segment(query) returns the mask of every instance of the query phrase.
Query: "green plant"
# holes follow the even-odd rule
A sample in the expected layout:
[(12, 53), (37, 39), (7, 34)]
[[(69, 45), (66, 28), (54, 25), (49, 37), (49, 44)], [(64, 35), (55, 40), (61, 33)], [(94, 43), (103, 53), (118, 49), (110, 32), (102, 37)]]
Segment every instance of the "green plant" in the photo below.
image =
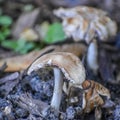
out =
[(18, 53), (24, 54), (31, 50), (31, 49), (35, 48), (35, 44), (32, 42), (27, 42), (27, 41), (23, 39), (19, 39), (19, 40), (14, 41), (16, 40), (7, 40), (3, 41), (1, 45), (7, 48), (14, 50), (16, 52), (20, 52)]
[(35, 47), (35, 43), (31, 42), (27, 42), (26, 40), (20, 39), (16, 40), (12, 40), (8, 39), (11, 33), (10, 25), (11, 27), (12, 23), (13, 22), (11, 17), (4, 15), (0, 15), (0, 43), (2, 47), (8, 48), (16, 52), (18, 52), (22, 54), (26, 53)]
[(8, 16), (4, 15), (1, 15), (0, 18), (0, 25), (5, 26), (10, 26), (12, 23), (12, 18)]
[(56, 23), (58, 22), (51, 24), (48, 29), (47, 33), (44, 39), (44, 42), (50, 44), (58, 42), (64, 41), (66, 37), (62, 27), (61, 23)]
[(0, 42), (5, 41), (3, 40), (7, 40), (6, 39), (10, 34), (10, 25), (12, 24), (12, 20), (11, 17), (3, 15), (0, 15)]
[[(16, 52), (18, 52), (22, 54), (24, 54), (33, 49), (39, 49), (41, 48), (40, 45), (38, 47), (35, 42), (29, 42), (23, 39), (20, 39), (16, 40), (10, 39), (11, 31), (10, 27), (11, 27), (13, 21), (11, 17), (4, 15), (0, 14), (0, 44), (1, 46), (12, 50)], [(66, 37), (62, 27), (61, 23), (54, 23), (50, 25), (46, 34), (46, 35), (44, 39), (44, 43), (50, 44), (58, 42), (64, 41)]]

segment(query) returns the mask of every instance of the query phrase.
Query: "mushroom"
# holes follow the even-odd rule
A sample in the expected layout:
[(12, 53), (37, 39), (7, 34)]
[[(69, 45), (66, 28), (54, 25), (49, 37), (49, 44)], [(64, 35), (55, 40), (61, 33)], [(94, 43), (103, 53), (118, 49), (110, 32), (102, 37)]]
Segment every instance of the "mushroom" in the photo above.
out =
[[(109, 98), (110, 100), (110, 94), (109, 90), (99, 83), (92, 80), (85, 80), (82, 84), (83, 89), (85, 89), (84, 92), (83, 102), (83, 106), (82, 106), (84, 110), (84, 112), (88, 113), (92, 111), (95, 107), (100, 107), (105, 106), (103, 105), (107, 103), (105, 103)], [(106, 99), (105, 101), (102, 97), (105, 97)], [(90, 86), (89, 88), (87, 87)], [(87, 88), (89, 89), (86, 89)]]
[[(110, 108), (114, 106), (114, 104), (110, 99), (110, 94), (109, 90), (99, 83), (92, 80), (85, 80), (82, 84), (82, 89), (80, 89), (77, 87), (71, 87), (70, 92), (69, 90), (69, 95), (68, 102), (70, 105), (74, 105), (76, 106), (77, 104), (77, 108), (76, 109), (78, 114), (81, 114), (82, 112), (86, 113), (90, 113), (94, 108), (95, 110), (95, 116), (96, 120), (100, 120), (101, 116), (102, 118), (102, 113), (101, 108)], [(78, 109), (78, 106), (82, 106), (82, 109)]]
[(77, 6), (79, 7), (69, 8), (60, 8), (56, 10), (53, 11), (54, 14), (62, 19), (63, 21), (62, 23), (65, 34), (69, 37), (73, 37), (73, 40), (78, 41), (84, 40), (88, 43), (90, 43), (92, 39), (98, 37), (99, 39), (103, 41), (107, 41), (107, 38), (115, 35), (117, 31), (117, 27), (116, 22), (112, 20), (107, 16), (107, 12), (104, 11), (96, 8), (84, 6)]
[(87, 63), (91, 70), (93, 70), (94, 73), (97, 73), (98, 68), (97, 59), (97, 54), (98, 50), (97, 48), (97, 44), (95, 41), (96, 38), (100, 38), (98, 39), (104, 42), (109, 40), (107, 39), (112, 36), (115, 36), (117, 31), (117, 27), (116, 22), (112, 20), (107, 16), (107, 12), (104, 11), (96, 8), (84, 6), (77, 6), (79, 7), (69, 8), (60, 8), (56, 10), (53, 11), (56, 16), (60, 17), (63, 21), (62, 23), (65, 34), (69, 37), (73, 37), (74, 42), (75, 41), (78, 41), (85, 40), (86, 43), (90, 44), (88, 48), (87, 61)]
[(59, 107), (61, 102), (63, 86), (63, 74), (67, 80), (71, 83), (71, 86), (77, 87), (81, 87), (81, 85), (84, 81), (85, 79), (85, 70), (79, 58), (74, 55), (74, 54), (66, 52), (52, 52), (54, 53), (49, 53), (44, 55), (40, 57), (32, 63), (28, 69), (27, 74), (29, 75), (32, 71), (36, 71), (41, 68), (49, 67), (53, 67), (55, 80), (54, 81), (54, 87), (53, 94), (51, 102), (51, 107), (55, 109), (55, 110), (59, 110)]
[(85, 113), (89, 113), (90, 112), (95, 108), (95, 119), (97, 120), (101, 120), (102, 114), (101, 108), (110, 108), (114, 106), (114, 104), (110, 99), (110, 93), (108, 89), (99, 83), (92, 80), (85, 80), (82, 85), (83, 89), (86, 89), (84, 90), (83, 99), (83, 110)]

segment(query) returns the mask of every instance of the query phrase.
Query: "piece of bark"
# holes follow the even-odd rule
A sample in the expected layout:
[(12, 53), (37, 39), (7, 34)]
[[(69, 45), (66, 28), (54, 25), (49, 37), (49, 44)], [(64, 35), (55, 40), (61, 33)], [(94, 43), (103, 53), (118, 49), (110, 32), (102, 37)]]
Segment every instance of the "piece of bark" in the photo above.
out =
[[(6, 97), (10, 92), (11, 91), (12, 91), (15, 86), (16, 86), (19, 81), (18, 79), (19, 75), (19, 74), (20, 73), (17, 72), (13, 73), (2, 78), (0, 78), (0, 90), (1, 94), (5, 95)], [(9, 86), (9, 87), (8, 88), (8, 86)]]
[(36, 58), (45, 53), (48, 51), (53, 50), (53, 52), (70, 52), (76, 55), (81, 57), (85, 53), (87, 49), (86, 45), (85, 45), (81, 43), (75, 43), (71, 44), (66, 44), (61, 46), (57, 45), (49, 46), (39, 51), (34, 51), (25, 55), (22, 55), (9, 58), (3, 59), (0, 60), (0, 66), (4, 64), (3, 63), (7, 62), (6, 63), (8, 67), (4, 70), (6, 71), (10, 71), (12, 72), (14, 71), (18, 71), (26, 69)]
[(2, 67), (1, 65), (0, 68), (0, 72), (3, 72), (7, 67), (6, 63), (3, 63)]
[(5, 97), (12, 91), (14, 87), (18, 84), (19, 80), (12, 80), (14, 81), (9, 81), (4, 84), (0, 86), (0, 90), (1, 94), (5, 96)]
[(107, 82), (112, 82), (110, 83), (114, 82), (115, 78), (114, 77), (113, 70), (111, 65), (112, 65), (110, 56), (109, 56), (105, 50), (101, 49), (99, 52), (99, 56), (98, 60), (99, 64), (99, 71), (101, 76), (103, 80)]
[(18, 72), (14, 72), (16, 73), (13, 73), (2, 78), (0, 78), (0, 84), (2, 84), (9, 81), (12, 81), (18, 78), (19, 77), (19, 73)]
[(12, 34), (15, 38), (19, 38), (21, 33), (26, 29), (29, 28), (33, 27), (40, 13), (40, 9), (38, 8), (37, 8), (31, 12), (22, 13), (16, 22), (12, 29)]
[(49, 106), (48, 105), (48, 104), (39, 100), (35, 99), (33, 99), (29, 93), (24, 93), (26, 94), (22, 94), (16, 102), (18, 105), (24, 109), (27, 109), (25, 110), (29, 111), (30, 114), (35, 115), (42, 117), (44, 117), (42, 115), (42, 111)]

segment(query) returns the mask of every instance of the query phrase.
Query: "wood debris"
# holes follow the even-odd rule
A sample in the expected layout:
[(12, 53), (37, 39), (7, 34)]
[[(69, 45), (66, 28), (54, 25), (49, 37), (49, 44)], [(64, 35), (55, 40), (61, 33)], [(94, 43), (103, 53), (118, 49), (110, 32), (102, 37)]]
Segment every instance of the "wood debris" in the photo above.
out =
[[(10, 92), (11, 91), (12, 91), (15, 86), (16, 86), (19, 81), (18, 78), (19, 78), (19, 74), (20, 73), (16, 72), (14, 73), (13, 73), (7, 76), (0, 79), (0, 91), (5, 91), (1, 94), (4, 94), (6, 97)], [(9, 87), (8, 88), (8, 86), (9, 86)]]

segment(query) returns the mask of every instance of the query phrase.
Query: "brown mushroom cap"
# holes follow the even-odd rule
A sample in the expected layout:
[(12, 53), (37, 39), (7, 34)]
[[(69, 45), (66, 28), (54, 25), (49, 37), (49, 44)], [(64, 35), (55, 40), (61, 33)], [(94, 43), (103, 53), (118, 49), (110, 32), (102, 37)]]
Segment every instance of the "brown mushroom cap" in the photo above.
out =
[(62, 72), (66, 78), (67, 79), (75, 85), (79, 85), (82, 84), (85, 79), (85, 70), (79, 58), (74, 55), (75, 54), (64, 52), (66, 53), (62, 52), (56, 52), (52, 53), (46, 54), (40, 57), (32, 63), (30, 67), (29, 66), (27, 74), (29, 74), (33, 71), (35, 71), (41, 68), (43, 68), (47, 66), (58, 67)]
[[(85, 90), (83, 101), (84, 101), (83, 108), (84, 108), (84, 112), (88, 113), (94, 109), (94, 108), (98, 106), (102, 106), (106, 103), (105, 102), (101, 96), (105, 96), (107, 98), (105, 99), (110, 99), (110, 93), (108, 89), (99, 83), (92, 80), (85, 80), (82, 85), (83, 89), (85, 89), (87, 90)], [(87, 89), (86, 88), (89, 88)]]
[(96, 37), (97, 36), (100, 40), (105, 41), (107, 41), (109, 37), (114, 36), (116, 35), (117, 31), (117, 27), (116, 22), (112, 20), (107, 16), (107, 12), (104, 11), (96, 8), (84, 6), (77, 6), (79, 7), (69, 8), (60, 8), (56, 10), (53, 11), (56, 16), (60, 17), (63, 21), (62, 23), (64, 31), (68, 38), (69, 37), (73, 37), (74, 41), (77, 41), (84, 40), (88, 43), (90, 43), (92, 39)]

